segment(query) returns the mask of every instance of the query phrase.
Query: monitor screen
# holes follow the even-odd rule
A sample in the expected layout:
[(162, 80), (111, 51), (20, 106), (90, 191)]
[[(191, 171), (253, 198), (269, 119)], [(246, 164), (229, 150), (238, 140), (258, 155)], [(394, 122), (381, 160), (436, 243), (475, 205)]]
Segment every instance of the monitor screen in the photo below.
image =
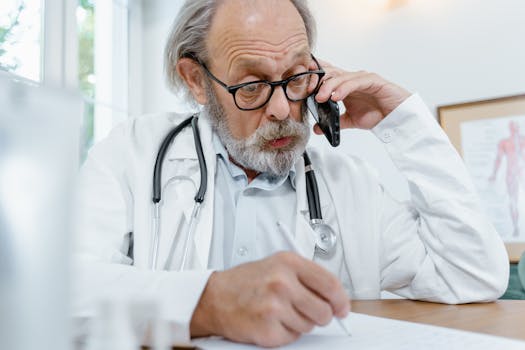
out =
[(82, 100), (76, 95), (62, 90), (32, 86), (25, 82), (16, 81), (6, 76), (0, 76), (0, 158), (0, 349), (54, 349), (65, 350), (70, 348), (69, 329), (69, 232), (69, 223), (72, 193), (71, 188), (78, 164), (80, 123), (82, 112)]

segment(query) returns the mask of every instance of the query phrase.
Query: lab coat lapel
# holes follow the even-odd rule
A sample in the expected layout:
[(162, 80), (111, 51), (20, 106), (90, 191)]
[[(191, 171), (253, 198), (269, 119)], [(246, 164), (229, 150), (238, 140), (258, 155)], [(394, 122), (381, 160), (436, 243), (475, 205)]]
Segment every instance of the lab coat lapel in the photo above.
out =
[[(167, 153), (166, 158), (169, 161), (184, 159), (192, 159), (197, 160), (197, 156), (193, 139), (193, 132), (190, 124), (179, 133), (179, 134), (173, 141)], [(185, 119), (176, 119), (178, 120), (173, 120), (174, 127)]]
[(314, 233), (308, 221), (309, 217), (308, 203), (306, 193), (306, 185), (304, 169), (304, 163), (301, 157), (296, 163), (295, 167), (296, 171), (296, 176), (295, 180), (297, 199), (296, 227), (295, 240), (295, 245), (298, 250), (298, 253), (308, 259), (313, 259), (315, 251), (315, 238)]
[(199, 118), (199, 127), (203, 150), (204, 155), (207, 167), (207, 189), (204, 202), (202, 204), (200, 217), (197, 223), (195, 238), (195, 244), (196, 254), (195, 255), (198, 259), (199, 266), (202, 268), (207, 268), (212, 237), (213, 227), (214, 190), (215, 180), (216, 154), (212, 142), (212, 130), (207, 117), (203, 116)]
[[(201, 178), (198, 160), (194, 142), (192, 129), (189, 125), (172, 143), (166, 157), (167, 161), (163, 169), (166, 179), (162, 182), (167, 190), (163, 205), (169, 209), (163, 211), (162, 219), (165, 223), (161, 231), (159, 251), (159, 266), (166, 266), (175, 269), (179, 268), (178, 262), (183, 258), (180, 256), (186, 237), (195, 202), (194, 198), (200, 185)], [(213, 216), (215, 157), (211, 140), (211, 128), (205, 117), (200, 117), (198, 124), (208, 172), (207, 181), (208, 187), (201, 207), (199, 216), (196, 220), (193, 240), (190, 244), (188, 269), (201, 269), (207, 267), (212, 234)], [(167, 203), (171, 201), (175, 206)], [(179, 253), (174, 255), (173, 250)]]
[(193, 187), (185, 186), (181, 190), (176, 200), (183, 205), (181, 207), (184, 214), (184, 219), (189, 220), (193, 209), (194, 197), (200, 183), (200, 174), (197, 155), (193, 138), (193, 132), (190, 124), (175, 138), (170, 147), (166, 157), (169, 162), (165, 162), (167, 167), (164, 171), (167, 176), (166, 183), (174, 182), (184, 177), (189, 178), (194, 185)]

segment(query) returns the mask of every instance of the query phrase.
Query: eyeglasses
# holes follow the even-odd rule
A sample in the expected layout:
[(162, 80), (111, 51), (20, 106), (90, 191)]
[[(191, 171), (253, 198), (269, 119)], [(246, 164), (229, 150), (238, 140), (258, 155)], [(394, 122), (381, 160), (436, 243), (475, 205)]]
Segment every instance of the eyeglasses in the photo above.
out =
[[(308, 71), (293, 75), (286, 79), (272, 82), (264, 80), (253, 81), (231, 86), (227, 85), (212, 74), (203, 62), (192, 55), (188, 57), (193, 59), (201, 65), (209, 76), (213, 80), (228, 91), (233, 96), (235, 104), (240, 110), (246, 111), (255, 110), (263, 107), (269, 101), (277, 86), (282, 86), (287, 99), (292, 102), (296, 102), (304, 100), (316, 92), (325, 73), (322, 69), (312, 71)], [(312, 57), (319, 68), (319, 64), (313, 55)]]

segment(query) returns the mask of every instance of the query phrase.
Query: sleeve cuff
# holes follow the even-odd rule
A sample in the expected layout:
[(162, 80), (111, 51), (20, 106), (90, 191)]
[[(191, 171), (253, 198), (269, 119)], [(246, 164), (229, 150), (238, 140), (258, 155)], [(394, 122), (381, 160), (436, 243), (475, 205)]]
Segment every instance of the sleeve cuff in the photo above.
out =
[(396, 144), (400, 146), (419, 136), (421, 132), (429, 128), (436, 128), (440, 129), (434, 118), (423, 101), (418, 94), (413, 94), (403, 102), (371, 130), (382, 143), (387, 144)]
[[(159, 290), (162, 291), (158, 299), (161, 306), (161, 319), (169, 323), (171, 331), (171, 341), (173, 346), (186, 346), (191, 345), (190, 322), (196, 307), (210, 276), (215, 270), (208, 270), (204, 271), (178, 272), (166, 272), (165, 277), (160, 283)], [(181, 287), (181, 279), (186, 283)]]

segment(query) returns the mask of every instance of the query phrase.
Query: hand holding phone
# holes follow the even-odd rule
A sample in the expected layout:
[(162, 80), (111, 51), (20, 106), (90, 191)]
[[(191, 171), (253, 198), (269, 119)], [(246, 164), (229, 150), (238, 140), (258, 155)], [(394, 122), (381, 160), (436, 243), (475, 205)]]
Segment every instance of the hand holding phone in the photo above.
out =
[(337, 147), (340, 143), (340, 114), (338, 104), (330, 99), (322, 104), (315, 101), (314, 95), (307, 98), (306, 103), (308, 109), (313, 116), (322, 131), (329, 142), (333, 147)]

